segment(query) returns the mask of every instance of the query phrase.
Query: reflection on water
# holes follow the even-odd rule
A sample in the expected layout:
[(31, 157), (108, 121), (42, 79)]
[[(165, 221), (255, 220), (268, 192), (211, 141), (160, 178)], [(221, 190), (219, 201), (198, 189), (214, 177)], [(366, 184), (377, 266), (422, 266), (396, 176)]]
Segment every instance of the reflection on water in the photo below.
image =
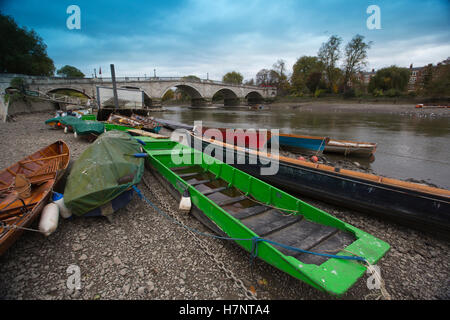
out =
[[(283, 133), (291, 133), (309, 135), (327, 136), (331, 138), (369, 142), (377, 142), (376, 160), (370, 164), (370, 168), (377, 174), (402, 179), (412, 179), (425, 181), (443, 188), (450, 189), (450, 118), (419, 118), (414, 116), (393, 114), (333, 112), (329, 113), (288, 109), (250, 110), (246, 107), (239, 108), (193, 109), (186, 107), (166, 107), (169, 111), (154, 116), (193, 125), (194, 120), (202, 120), (204, 126), (213, 127), (278, 129)], [(360, 163), (361, 159), (353, 158)]]

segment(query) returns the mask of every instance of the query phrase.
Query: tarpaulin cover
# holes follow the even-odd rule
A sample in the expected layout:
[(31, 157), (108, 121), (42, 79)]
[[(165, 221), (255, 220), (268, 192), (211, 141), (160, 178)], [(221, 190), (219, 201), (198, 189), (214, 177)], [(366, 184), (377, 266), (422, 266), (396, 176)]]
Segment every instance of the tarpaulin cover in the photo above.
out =
[(56, 123), (61, 121), (61, 117), (56, 117), (49, 119), (45, 121), (45, 125), (46, 124)]
[(96, 121), (84, 120), (80, 120), (82, 121), (73, 124), (72, 127), (75, 132), (80, 135), (82, 135), (92, 133), (99, 135), (103, 133), (105, 131), (105, 127), (104, 123)]
[(72, 126), (72, 125), (81, 121), (84, 121), (74, 116), (64, 116), (62, 117), (56, 117), (49, 119), (45, 121), (45, 124), (47, 124), (55, 122), (59, 122), (65, 125)]
[(128, 189), (133, 185), (139, 183), (143, 174), (144, 168), (144, 159), (134, 157), (133, 154), (142, 152), (141, 146), (129, 133), (113, 130), (100, 135), (98, 139), (89, 146), (75, 162), (66, 183), (64, 194), (64, 201), (66, 206), (71, 210), (74, 215), (80, 216), (109, 202)]

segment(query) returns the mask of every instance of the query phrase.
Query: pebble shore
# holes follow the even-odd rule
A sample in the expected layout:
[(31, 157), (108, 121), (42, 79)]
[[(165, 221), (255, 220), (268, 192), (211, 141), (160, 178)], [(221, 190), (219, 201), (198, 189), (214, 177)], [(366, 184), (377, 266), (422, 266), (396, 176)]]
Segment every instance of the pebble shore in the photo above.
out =
[[(115, 212), (111, 222), (104, 217), (90, 218), (60, 219), (57, 231), (47, 238), (36, 232), (26, 232), (0, 259), (0, 299), (40, 299), (44, 300), (79, 299), (92, 300), (135, 299), (245, 299), (244, 291), (225, 275), (211, 258), (196, 243), (188, 232), (162, 216), (135, 195), (127, 207)], [(388, 292), (393, 299), (450, 299), (450, 247), (449, 242), (361, 213), (307, 199), (303, 199), (335, 216), (391, 244), (391, 249), (378, 264)], [(207, 244), (210, 251), (250, 289), (255, 291), (258, 299), (336, 299), (297, 280), (259, 260), (250, 265), (250, 255), (235, 244), (215, 239), (208, 239)], [(60, 130), (50, 130), (43, 122), (54, 114), (41, 113), (16, 116), (15, 122), (0, 123), (0, 168), (5, 168), (29, 154), (59, 139), (66, 141), (70, 147), (72, 160), (76, 160), (88, 145), (86, 141), (75, 138), (72, 133), (66, 135)], [(361, 278), (341, 299), (374, 299), (374, 291), (367, 289), (367, 275)], [(178, 204), (160, 184), (150, 172), (146, 170), (145, 179), (150, 182), (150, 186), (164, 195), (164, 200), (176, 212)], [(79, 267), (81, 279), (81, 289), (68, 289), (67, 282), (71, 274), (67, 269), (74, 265)], [(182, 216), (187, 226), (206, 232), (210, 231), (192, 216)], [(158, 200), (141, 182), (138, 186), (149, 200), (158, 205)]]

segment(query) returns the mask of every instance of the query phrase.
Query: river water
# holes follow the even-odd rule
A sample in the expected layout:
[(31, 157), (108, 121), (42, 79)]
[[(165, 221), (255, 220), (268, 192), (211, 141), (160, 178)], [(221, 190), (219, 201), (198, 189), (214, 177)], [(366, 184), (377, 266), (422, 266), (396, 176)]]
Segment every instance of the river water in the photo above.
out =
[[(207, 109), (197, 109), (186, 107), (165, 107), (168, 111), (155, 114), (155, 117), (171, 120), (192, 125), (195, 120), (202, 120), (202, 125), (210, 127), (279, 129), (281, 133), (290, 133), (306, 135), (327, 136), (331, 138), (338, 139), (378, 143), (374, 162), (369, 162), (359, 158), (350, 158), (370, 168), (376, 174), (399, 179), (424, 182), (441, 188), (450, 189), (450, 117), (419, 116), (415, 114), (398, 114), (378, 113), (309, 111), (285, 108), (276, 108), (265, 110), (250, 110), (246, 107), (223, 107)], [(334, 160), (344, 157), (325, 155)]]

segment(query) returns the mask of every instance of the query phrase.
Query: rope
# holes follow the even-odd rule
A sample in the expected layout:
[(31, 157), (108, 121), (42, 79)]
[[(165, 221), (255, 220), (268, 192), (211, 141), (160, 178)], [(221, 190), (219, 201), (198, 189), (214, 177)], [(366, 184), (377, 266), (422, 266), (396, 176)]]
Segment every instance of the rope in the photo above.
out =
[(391, 300), (391, 297), (386, 288), (385, 285), (384, 281), (381, 276), (377, 270), (374, 266), (367, 262), (368, 265), (367, 268), (371, 275), (375, 277), (380, 285), (380, 294), (369, 294), (365, 296), (366, 301), (369, 297), (375, 296), (375, 299), (378, 300), (382, 297), (386, 300)]
[(41, 231), (36, 229), (29, 228), (23, 227), (18, 226), (14, 224), (10, 225), (2, 221), (0, 221), (0, 228), (9, 229), (19, 229), (27, 231), (32, 231), (41, 233)]
[(323, 144), (326, 139), (325, 137), (323, 138), (318, 150), (316, 151), (315, 156), (316, 156), (322, 151), (320, 150)]

